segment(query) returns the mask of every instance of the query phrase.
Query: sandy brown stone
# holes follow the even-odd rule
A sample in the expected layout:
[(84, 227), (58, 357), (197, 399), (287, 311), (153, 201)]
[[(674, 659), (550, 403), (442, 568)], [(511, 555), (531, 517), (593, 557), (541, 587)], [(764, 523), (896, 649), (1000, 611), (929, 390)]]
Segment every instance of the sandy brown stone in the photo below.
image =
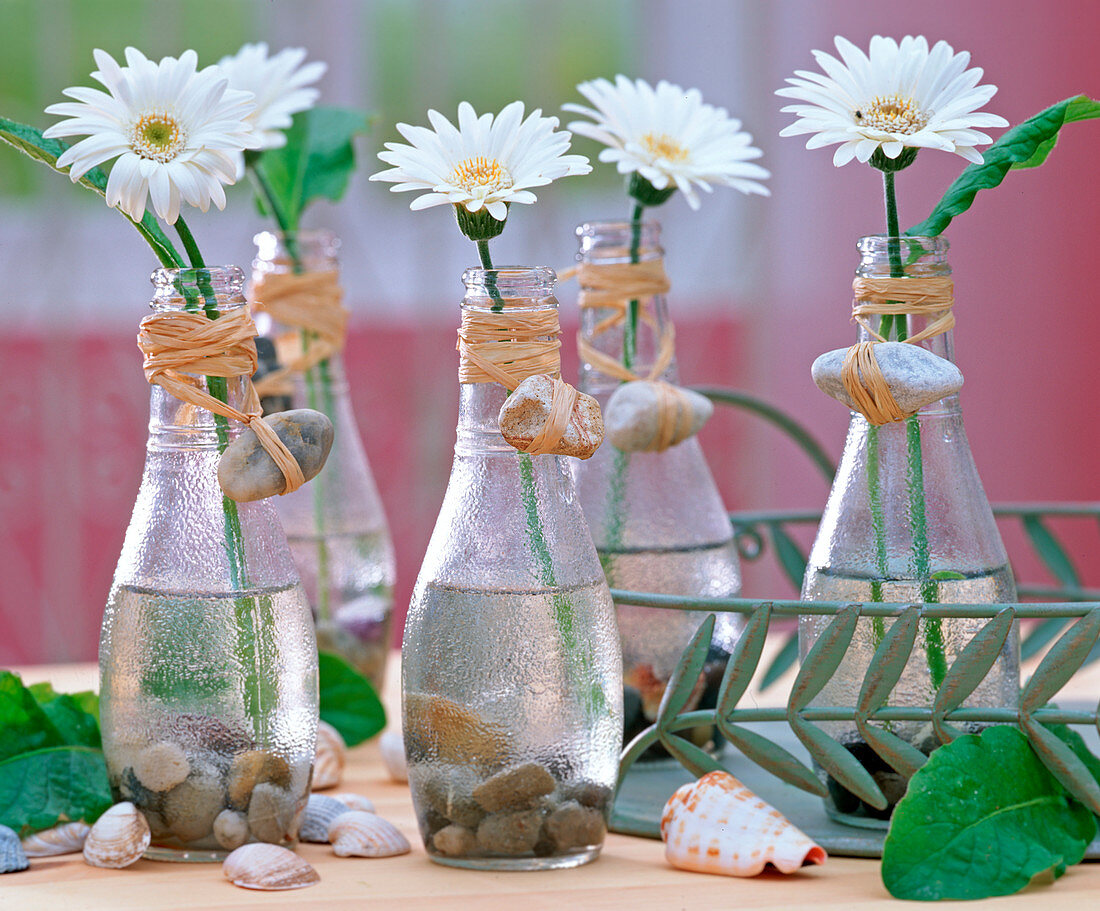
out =
[[(502, 406), (498, 417), (501, 434), (509, 444), (521, 450), (525, 449), (544, 427), (550, 414), (553, 389), (553, 378), (547, 375), (534, 375), (522, 381)], [(556, 454), (586, 459), (593, 455), (603, 441), (604, 423), (599, 404), (594, 397), (579, 392), (567, 429), (552, 454)]]
[(475, 852), (479, 846), (476, 833), (470, 829), (460, 825), (451, 824), (435, 833), (432, 839), (432, 845), (440, 854), (456, 857), (467, 856)]
[(543, 817), (543, 811), (538, 809), (486, 816), (477, 829), (477, 845), (480, 850), (489, 853), (509, 855), (519, 855), (532, 851), (539, 840)]
[(227, 790), (230, 807), (243, 810), (248, 807), (251, 794), (256, 785), (267, 781), (283, 788), (289, 786), (290, 776), (290, 766), (283, 757), (277, 754), (261, 750), (250, 750), (239, 754), (234, 758), (229, 771)]
[[(226, 449), (218, 464), (218, 482), (226, 496), (239, 502), (255, 501), (283, 493), (286, 488), (286, 480), (274, 460), (263, 448), (253, 430), (247, 428)], [(310, 409), (298, 409), (271, 415), (262, 419), (273, 429), (298, 462), (306, 481), (316, 476), (324, 466), (331, 448), (334, 433), (332, 423), (326, 415)]]
[(546, 820), (545, 829), (557, 849), (562, 850), (569, 848), (602, 844), (606, 831), (606, 823), (602, 812), (593, 808), (585, 807), (575, 801), (568, 801), (556, 809)]
[(504, 810), (519, 810), (535, 806), (541, 797), (551, 793), (556, 788), (556, 783), (552, 775), (541, 765), (531, 762), (498, 773), (487, 780), (473, 791), (473, 797), (484, 809), (492, 813)]

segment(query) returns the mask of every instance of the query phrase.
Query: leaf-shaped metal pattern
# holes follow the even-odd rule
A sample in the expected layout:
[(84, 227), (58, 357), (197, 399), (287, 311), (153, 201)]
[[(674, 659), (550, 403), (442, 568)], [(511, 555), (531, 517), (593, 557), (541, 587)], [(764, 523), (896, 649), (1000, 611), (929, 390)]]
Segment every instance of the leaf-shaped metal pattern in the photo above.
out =
[(919, 606), (911, 605), (897, 618), (883, 638), (867, 668), (856, 706), (857, 725), (882, 706), (901, 677), (916, 639), (921, 611)]
[(684, 650), (681, 657), (668, 682), (659, 707), (657, 718), (657, 726), (663, 731), (667, 730), (679, 713), (687, 704), (703, 670), (712, 638), (716, 617), (711, 613), (701, 624)]
[(1064, 587), (1072, 589), (1081, 587), (1080, 577), (1068, 554), (1053, 534), (1038, 515), (1028, 515), (1023, 517), (1022, 524), (1035, 550), (1052, 574)]
[(1080, 802), (1085, 804), (1093, 813), (1100, 814), (1100, 785), (1087, 767), (1066, 743), (1049, 730), (1030, 717), (1023, 717), (1020, 724), (1040, 759), (1047, 768)]
[(704, 750), (687, 740), (674, 734), (662, 734), (661, 743), (676, 760), (686, 769), (698, 778), (712, 771), (726, 771), (722, 765), (717, 760)]
[(782, 780), (796, 787), (822, 797), (827, 796), (827, 790), (815, 774), (789, 751), (756, 732), (727, 722), (719, 716), (717, 720), (719, 729), (724, 737), (747, 758)]
[(760, 681), (760, 690), (764, 691), (778, 681), (797, 661), (799, 649), (799, 644), (797, 630), (788, 635), (780, 649), (766, 669)]
[(891, 732), (857, 720), (858, 729), (868, 745), (894, 769), (906, 777), (911, 777), (927, 760), (927, 756), (906, 741)]
[(790, 536), (783, 529), (779, 523), (770, 523), (768, 527), (776, 553), (777, 558), (787, 578), (796, 589), (801, 589), (806, 569), (806, 558)]
[(771, 613), (771, 604), (765, 604), (751, 614), (739, 639), (728, 661), (718, 694), (716, 713), (717, 717), (724, 717), (733, 711), (749, 686), (759, 662), (767, 637)]
[(1100, 608), (1096, 608), (1084, 616), (1065, 632), (1050, 649), (1025, 687), (1021, 696), (1020, 711), (1023, 720), (1027, 720), (1031, 712), (1045, 704), (1057, 693), (1080, 667), (1100, 636)]
[(806, 707), (825, 685), (838, 668), (851, 641), (860, 615), (860, 605), (852, 604), (840, 609), (834, 618), (819, 636), (807, 655), (793, 685), (788, 704), (788, 715), (792, 716)]
[(844, 787), (865, 802), (878, 809), (886, 809), (887, 800), (869, 773), (853, 754), (812, 724), (795, 714), (789, 720), (792, 729), (816, 761)]
[(997, 658), (1011, 630), (1015, 615), (1014, 608), (1003, 608), (978, 631), (949, 668), (932, 706), (932, 722), (935, 733), (942, 742), (949, 742), (962, 733), (944, 721), (946, 714), (959, 707), (982, 681)]

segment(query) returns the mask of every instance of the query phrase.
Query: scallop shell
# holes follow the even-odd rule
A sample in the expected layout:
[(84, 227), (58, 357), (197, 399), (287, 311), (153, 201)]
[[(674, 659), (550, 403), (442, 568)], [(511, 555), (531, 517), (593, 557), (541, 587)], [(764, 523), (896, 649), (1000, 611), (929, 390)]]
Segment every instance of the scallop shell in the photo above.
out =
[(87, 836), (91, 828), (86, 822), (77, 821), (62, 824), (53, 828), (41, 831), (29, 836), (21, 842), (27, 857), (41, 857), (81, 852)]
[(398, 782), (408, 782), (408, 774), (406, 758), (402, 734), (399, 730), (388, 730), (381, 735), (379, 742), (379, 748), (385, 767), (392, 780)]
[(91, 828), (84, 843), (83, 854), (86, 863), (98, 867), (120, 869), (136, 862), (148, 847), (151, 839), (150, 828), (145, 818), (132, 802), (123, 802), (113, 806), (102, 815)]
[(29, 862), (16, 832), (5, 826), (0, 826), (0, 873), (16, 872), (28, 869)]
[(784, 873), (792, 873), (805, 864), (823, 864), (826, 858), (825, 851), (794, 826), (776, 810), (758, 797), (733, 776), (723, 771), (716, 771), (678, 789), (666, 803), (661, 820), (661, 835), (666, 844), (666, 858), (673, 867), (692, 871), (744, 877), (758, 875), (768, 862)]
[(346, 745), (342, 737), (334, 727), (322, 721), (318, 725), (311, 790), (316, 791), (338, 786), (341, 780), (346, 754)]
[[(649, 451), (662, 451), (696, 434), (713, 414), (713, 406), (709, 399), (696, 392), (666, 383), (640, 380), (622, 384), (611, 394), (604, 412), (604, 419), (607, 437), (616, 448), (626, 452)], [(662, 437), (662, 415), (667, 410), (668, 426)]]
[(334, 819), (347, 812), (352, 808), (338, 799), (319, 794), (311, 794), (304, 813), (299, 831), (300, 841), (316, 843), (328, 843), (328, 827)]
[(291, 851), (281, 847), (264, 843), (251, 843), (238, 848), (228, 855), (223, 864), (223, 873), (236, 885), (243, 888), (268, 891), (287, 890), (308, 887), (320, 881), (320, 877), (311, 865)]
[(348, 810), (353, 810), (371, 813), (375, 813), (375, 807), (372, 801), (365, 796), (349, 792), (344, 792), (332, 795), (334, 799), (344, 804)]
[(361, 811), (350, 811), (334, 819), (328, 830), (328, 839), (333, 846), (334, 853), (339, 856), (386, 857), (408, 853), (411, 849), (409, 842), (395, 826), (377, 815)]

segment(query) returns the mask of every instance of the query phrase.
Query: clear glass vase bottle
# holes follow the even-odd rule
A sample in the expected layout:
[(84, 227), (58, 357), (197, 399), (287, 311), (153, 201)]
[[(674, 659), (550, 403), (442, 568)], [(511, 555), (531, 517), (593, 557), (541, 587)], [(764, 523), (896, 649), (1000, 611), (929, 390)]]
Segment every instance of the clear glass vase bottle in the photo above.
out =
[[(603, 840), (621, 745), (621, 664), (612, 602), (563, 457), (520, 454), (502, 439), (497, 416), (508, 392), (498, 382), (462, 382), (454, 463), (443, 504), (414, 590), (404, 632), (402, 678), (405, 743), (413, 801), (429, 856), (440, 863), (483, 869), (545, 869), (578, 865), (597, 857)], [(502, 340), (508, 339), (508, 319), (557, 308), (552, 269), (468, 269), (463, 310), (500, 321)]]
[[(914, 416), (881, 426), (871, 425), (863, 415), (853, 411), (843, 454), (807, 566), (801, 598), (811, 601), (929, 603), (1005, 603), (1017, 600), (1013, 574), (969, 448), (957, 393), (920, 409)], [(981, 619), (922, 619), (915, 646), (889, 705), (930, 706), (945, 672), (985, 621)], [(868, 748), (852, 722), (826, 722), (821, 726), (861, 760), (889, 801), (885, 810), (872, 808), (819, 769), (830, 791), (826, 809), (835, 819), (867, 827), (885, 827), (895, 804), (903, 796), (908, 781)], [(873, 235), (859, 240), (861, 260), (855, 275), (862, 278), (945, 278), (952, 273), (946, 259), (947, 241), (940, 237), (907, 237), (900, 241)], [(854, 707), (868, 664), (892, 621), (862, 618), (842, 663), (813, 704)], [(1019, 684), (1019, 641), (1015, 627), (988, 675), (965, 704), (975, 706), (1015, 706)], [(873, 329), (885, 338), (898, 341), (918, 335), (932, 322), (928, 316), (871, 317)], [(889, 729), (928, 754), (938, 743), (928, 724), (891, 721)], [(800, 619), (800, 648), (803, 658), (831, 618), (805, 616)], [(954, 360), (953, 332), (949, 330), (919, 343), (947, 360)], [(864, 327), (859, 341), (872, 339)]]
[[(660, 452), (622, 452), (607, 441), (592, 458), (575, 466), (578, 494), (610, 586), (615, 588), (698, 597), (736, 597), (741, 588), (740, 565), (729, 519), (696, 436)], [(620, 605), (616, 606), (623, 650), (625, 734), (627, 741), (653, 722), (664, 688), (687, 643), (705, 617), (703, 613)], [(670, 322), (665, 294), (654, 294), (628, 304), (625, 312), (612, 307), (584, 307), (581, 316), (582, 339), (641, 378), (679, 382), (675, 356), (660, 375), (650, 377)], [(657, 221), (588, 223), (578, 227), (581, 288), (585, 290), (584, 267), (653, 262), (663, 257)], [(711, 654), (704, 671), (705, 685), (689, 708), (713, 708), (725, 664), (744, 624), (737, 614), (718, 614)], [(603, 407), (622, 381), (582, 357), (579, 389), (596, 397)], [(689, 733), (701, 747), (714, 742), (715, 731), (706, 726)], [(668, 758), (662, 747), (652, 748), (642, 762)]]
[[(334, 445), (324, 468), (308, 485), (277, 500), (277, 509), (313, 610), (319, 649), (337, 653), (381, 690), (389, 648), (395, 559), (386, 516), (361, 440), (351, 403), (341, 354), (337, 351), (309, 368), (288, 374), (279, 395), (264, 397), (265, 411), (307, 407), (325, 413), (334, 424)], [(300, 232), (288, 247), (286, 239), (267, 231), (255, 236), (258, 254), (253, 263), (253, 294), (273, 277), (291, 274), (329, 276), (338, 270), (338, 241), (330, 231)], [(255, 317), (261, 335), (273, 340), (285, 363), (288, 351), (307, 352), (319, 337), (307, 327), (285, 325), (262, 311)]]
[[(144, 473), (103, 619), (100, 648), (101, 718), (104, 751), (115, 798), (134, 802), (150, 822), (153, 841), (145, 856), (159, 860), (214, 861), (247, 840), (293, 845), (308, 793), (318, 713), (317, 657), (309, 608), (272, 502), (235, 503), (224, 497), (216, 479), (220, 451), (241, 428), (206, 410), (184, 403), (154, 384)], [(201, 270), (157, 270), (152, 308), (158, 313), (202, 309), (217, 316), (245, 307), (242, 272), (234, 267)], [(192, 377), (201, 388), (237, 408), (243, 407), (247, 377)]]

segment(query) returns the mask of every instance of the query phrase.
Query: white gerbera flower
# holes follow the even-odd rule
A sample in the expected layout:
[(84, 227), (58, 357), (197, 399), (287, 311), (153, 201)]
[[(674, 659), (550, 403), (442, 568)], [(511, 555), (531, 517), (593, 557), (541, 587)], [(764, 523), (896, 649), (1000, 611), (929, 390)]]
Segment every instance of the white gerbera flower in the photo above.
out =
[(284, 130), (292, 125), (292, 115), (312, 107), (321, 93), (317, 88), (307, 87), (322, 77), (328, 67), (325, 63), (317, 61), (302, 65), (307, 52), (304, 48), (287, 48), (269, 57), (267, 43), (244, 44), (236, 54), (222, 58), (218, 65), (228, 79), (230, 88), (252, 92), (256, 97), (256, 108), (248, 118), (259, 135), (262, 149), (282, 147), (286, 142)]
[(869, 56), (839, 35), (834, 40), (842, 61), (822, 51), (812, 52), (825, 75), (799, 70), (777, 94), (801, 102), (781, 109), (800, 118), (780, 132), (781, 137), (812, 133), (807, 149), (842, 143), (834, 155), (834, 165), (841, 166), (854, 158), (865, 164), (879, 147), (887, 159), (896, 159), (906, 149), (933, 148), (956, 153), (971, 162), (980, 163), (984, 160), (976, 145), (991, 143), (993, 139), (976, 128), (1008, 126), (1001, 116), (977, 111), (998, 91), (995, 85), (977, 85), (983, 74), (982, 68), (967, 69), (971, 57), (968, 52), (957, 53), (943, 40), (930, 49), (924, 36), (902, 38), (900, 45), (891, 38), (876, 36), (871, 39)]
[(576, 87), (596, 108), (567, 103), (562, 108), (588, 116), (595, 122), (579, 121), (569, 123), (568, 129), (608, 145), (598, 156), (601, 161), (616, 162), (620, 174), (639, 173), (659, 192), (673, 186), (683, 192), (691, 208), (698, 210), (700, 203), (694, 187), (710, 192), (712, 183), (734, 187), (745, 193), (769, 194), (768, 189), (757, 181), (771, 176), (767, 170), (749, 161), (761, 157), (761, 151), (751, 145), (752, 135), (741, 131), (741, 122), (730, 118), (726, 110), (704, 103), (699, 91), (660, 81), (655, 89), (641, 79), (633, 80), (618, 74), (614, 84), (604, 78), (586, 82)]
[(449, 203), (475, 214), (483, 209), (496, 220), (504, 223), (510, 203), (532, 204), (537, 198), (528, 188), (547, 185), (559, 177), (588, 174), (592, 169), (585, 156), (564, 154), (570, 146), (571, 133), (557, 130), (558, 118), (541, 116), (541, 110), (535, 110), (524, 120), (524, 104), (518, 100), (506, 106), (498, 115), (486, 114), (479, 116), (467, 101), (458, 106), (458, 128), (433, 109), (427, 113), (433, 129), (399, 123), (396, 128), (412, 144), (387, 143), (377, 157), (394, 167), (371, 175), (370, 179), (394, 182), (393, 193), (408, 190), (429, 191), (413, 200), (409, 208), (416, 210)]
[(69, 117), (44, 131), (46, 137), (87, 136), (57, 158), (58, 168), (70, 166), (69, 176), (75, 183), (93, 167), (115, 158), (106, 187), (106, 201), (137, 221), (143, 217), (148, 196), (157, 214), (171, 224), (177, 220), (182, 200), (206, 212), (211, 201), (221, 210), (225, 204), (223, 185), (235, 182), (234, 154), (259, 143), (246, 119), (254, 106), (252, 93), (232, 90), (216, 66), (197, 71), (197, 56), (193, 49), (155, 63), (130, 46), (125, 50), (127, 66), (122, 67), (107, 53), (97, 48), (93, 53), (99, 69), (90, 75), (106, 87), (109, 93), (86, 87), (70, 87), (62, 93), (77, 101), (50, 105), (45, 112)]

